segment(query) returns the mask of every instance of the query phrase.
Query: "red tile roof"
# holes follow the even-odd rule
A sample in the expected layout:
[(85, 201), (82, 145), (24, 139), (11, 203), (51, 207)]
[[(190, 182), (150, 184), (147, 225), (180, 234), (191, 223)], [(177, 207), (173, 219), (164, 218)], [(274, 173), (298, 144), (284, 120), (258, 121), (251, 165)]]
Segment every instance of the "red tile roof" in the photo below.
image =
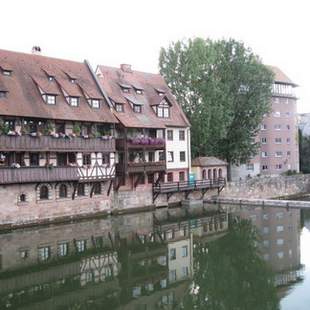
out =
[[(124, 71), (118, 68), (103, 66), (102, 65), (97, 67), (101, 73), (98, 78), (101, 85), (107, 94), (109, 98), (115, 102), (124, 104), (124, 112), (114, 112), (119, 121), (126, 127), (153, 128), (165, 128), (166, 126), (183, 127), (191, 126), (188, 121), (180, 106), (179, 106), (162, 76), (158, 74), (154, 74), (130, 70), (128, 71)], [(161, 89), (171, 104), (170, 114), (170, 118), (158, 118), (151, 106), (158, 104), (165, 96), (159, 96), (157, 89)], [(134, 113), (128, 100), (142, 105), (142, 113)], [(123, 93), (121, 85), (131, 86), (130, 93)], [(135, 89), (143, 90), (143, 94), (136, 94)]]
[(275, 66), (268, 66), (269, 69), (274, 73), (275, 77), (274, 76), (274, 81), (279, 83), (290, 84), (296, 86), (297, 86), (284, 72), (277, 67)]
[(216, 157), (212, 156), (208, 156), (204, 157), (198, 157), (192, 160), (192, 165), (193, 167), (198, 166), (198, 167), (213, 166), (224, 166), (228, 165), (227, 162), (224, 161)]
[[(11, 76), (5, 76), (0, 73), (0, 87), (9, 91), (5, 98), (1, 98), (0, 107), (0, 115), (27, 117), (51, 119), (56, 119), (97, 122), (106, 122), (113, 123), (118, 121), (111, 111), (95, 81), (87, 65), (84, 63), (47, 57), (39, 55), (29, 54), (0, 50), (0, 67), (10, 68), (12, 72)], [(37, 85), (45, 92), (58, 95), (56, 105), (48, 105), (43, 100)], [(79, 107), (73, 107), (68, 104), (63, 94), (61, 87), (71, 96), (80, 96)], [(86, 95), (94, 99), (100, 99), (102, 103), (100, 109), (95, 109), (90, 106), (87, 101)], [(75, 83), (71, 83), (69, 76), (76, 78)], [(55, 80), (49, 81), (48, 75), (54, 76)]]

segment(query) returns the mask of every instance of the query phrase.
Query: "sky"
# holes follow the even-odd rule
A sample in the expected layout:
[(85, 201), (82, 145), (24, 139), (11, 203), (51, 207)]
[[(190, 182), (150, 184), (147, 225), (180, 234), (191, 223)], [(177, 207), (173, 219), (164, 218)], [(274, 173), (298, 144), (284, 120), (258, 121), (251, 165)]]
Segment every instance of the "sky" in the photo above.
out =
[(30, 52), (33, 45), (41, 46), (43, 55), (81, 61), (88, 59), (94, 68), (98, 64), (117, 66), (122, 63), (130, 63), (134, 70), (158, 72), (158, 59), (160, 48), (168, 46), (170, 42), (188, 38), (199, 37), (215, 39), (232, 38), (242, 41), (261, 57), (264, 63), (280, 67), (299, 87), (296, 92), (298, 97), (298, 113), (310, 112), (310, 73), (310, 45), (309, 37), (310, 23), (309, 12), (310, 2), (306, 0), (287, 1), (269, 0), (129, 0), (90, 0), (86, 1), (74, 0), (2, 0), (0, 4), (1, 15), (0, 20), (0, 48), (15, 51)]

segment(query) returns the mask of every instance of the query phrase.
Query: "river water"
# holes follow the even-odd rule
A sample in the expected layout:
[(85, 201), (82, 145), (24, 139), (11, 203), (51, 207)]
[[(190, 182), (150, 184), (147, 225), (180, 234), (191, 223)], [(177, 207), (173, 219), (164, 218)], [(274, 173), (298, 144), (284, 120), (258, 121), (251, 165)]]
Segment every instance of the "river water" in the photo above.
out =
[(290, 310), (310, 310), (310, 214), (304, 211), (279, 208), (263, 208), (222, 206), (213, 208), (206, 206), (202, 208), (195, 208), (189, 212), (182, 208), (160, 209), (155, 212), (148, 212), (89, 220), (79, 222), (17, 230), (0, 234), (0, 309), (110, 309), (130, 309), (135, 310), (164, 309), (265, 310), (273, 309)]

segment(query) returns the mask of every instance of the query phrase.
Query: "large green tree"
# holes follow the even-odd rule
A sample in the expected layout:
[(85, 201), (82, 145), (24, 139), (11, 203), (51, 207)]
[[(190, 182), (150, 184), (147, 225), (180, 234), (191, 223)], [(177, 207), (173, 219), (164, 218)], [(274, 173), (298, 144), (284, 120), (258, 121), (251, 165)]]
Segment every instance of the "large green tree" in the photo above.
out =
[(270, 111), (271, 88), (273, 80), (273, 74), (250, 49), (242, 43), (232, 39), (215, 41), (197, 38), (173, 43), (167, 48), (161, 48), (159, 61), (160, 71), (164, 77), (184, 110), (192, 125), (192, 150), (193, 156), (212, 155), (223, 158), (230, 164), (244, 163), (257, 152), (258, 144), (255, 140), (259, 127), (264, 115)]

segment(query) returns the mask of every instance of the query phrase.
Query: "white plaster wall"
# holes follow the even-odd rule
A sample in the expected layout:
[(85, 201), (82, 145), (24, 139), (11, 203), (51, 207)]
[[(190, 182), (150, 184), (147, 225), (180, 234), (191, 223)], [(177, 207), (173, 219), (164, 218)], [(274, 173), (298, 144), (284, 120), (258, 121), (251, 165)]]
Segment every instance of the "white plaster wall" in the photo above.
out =
[[(187, 128), (167, 128), (166, 131), (166, 153), (167, 165), (167, 169), (176, 169), (189, 168), (190, 166), (190, 156), (189, 145), (190, 141), (189, 136), (189, 129)], [(174, 161), (172, 162), (168, 162), (168, 152), (173, 150), (174, 154)], [(179, 131), (181, 130), (185, 130), (185, 140), (180, 142), (179, 137)], [(173, 139), (172, 141), (167, 139), (167, 130), (173, 130)], [(180, 162), (180, 151), (185, 151), (185, 162)]]
[(254, 170), (247, 170), (247, 168), (246, 164), (243, 164), (239, 166), (232, 166), (231, 169), (231, 175), (232, 181), (236, 181), (240, 180), (240, 177), (243, 180), (247, 178), (249, 174), (252, 178), (253, 177), (259, 174), (260, 174), (260, 165), (258, 162), (254, 162)]

